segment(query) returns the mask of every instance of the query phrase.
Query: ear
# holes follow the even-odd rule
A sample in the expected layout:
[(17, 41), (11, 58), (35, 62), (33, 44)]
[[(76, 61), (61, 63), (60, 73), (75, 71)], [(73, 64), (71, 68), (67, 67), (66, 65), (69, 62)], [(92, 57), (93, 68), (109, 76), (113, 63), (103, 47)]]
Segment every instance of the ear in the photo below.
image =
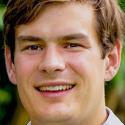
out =
[(116, 40), (115, 43), (114, 48), (107, 54), (105, 59), (106, 63), (105, 76), (105, 81), (110, 81), (116, 74), (120, 66), (121, 56), (122, 44), (120, 40)]
[(9, 47), (5, 47), (5, 60), (7, 73), (10, 81), (14, 84), (16, 84), (15, 70), (15, 66), (13, 62), (12, 61), (11, 56), (11, 52)]

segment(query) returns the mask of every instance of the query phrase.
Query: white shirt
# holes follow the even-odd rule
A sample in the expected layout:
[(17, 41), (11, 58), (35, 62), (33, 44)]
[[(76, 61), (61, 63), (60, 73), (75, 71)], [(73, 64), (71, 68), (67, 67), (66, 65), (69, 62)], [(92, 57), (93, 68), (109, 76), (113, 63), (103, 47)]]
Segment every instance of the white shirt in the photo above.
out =
[[(111, 109), (107, 108), (107, 110), (109, 114), (109, 115), (107, 119), (103, 125), (124, 125), (112, 111)], [(30, 122), (26, 125), (31, 125), (31, 122)]]
[(111, 109), (107, 108), (107, 110), (109, 114), (108, 118), (107, 119), (103, 125), (124, 125), (118, 118), (112, 111)]

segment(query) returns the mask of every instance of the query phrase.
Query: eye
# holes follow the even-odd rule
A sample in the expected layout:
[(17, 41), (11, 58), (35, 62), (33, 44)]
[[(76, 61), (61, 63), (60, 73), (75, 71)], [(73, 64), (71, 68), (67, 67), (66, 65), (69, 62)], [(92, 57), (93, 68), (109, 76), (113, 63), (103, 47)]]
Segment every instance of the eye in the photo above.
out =
[(78, 43), (65, 43), (67, 44), (63, 47), (66, 48), (73, 48), (82, 47), (82, 45)]
[(29, 50), (41, 50), (42, 48), (38, 45), (31, 45), (26, 48)]
[(27, 45), (21, 50), (29, 54), (35, 54), (39, 53), (43, 50), (43, 46), (35, 44), (31, 45)]
[(44, 49), (39, 45), (28, 45), (22, 50), (24, 50), (37, 51)]

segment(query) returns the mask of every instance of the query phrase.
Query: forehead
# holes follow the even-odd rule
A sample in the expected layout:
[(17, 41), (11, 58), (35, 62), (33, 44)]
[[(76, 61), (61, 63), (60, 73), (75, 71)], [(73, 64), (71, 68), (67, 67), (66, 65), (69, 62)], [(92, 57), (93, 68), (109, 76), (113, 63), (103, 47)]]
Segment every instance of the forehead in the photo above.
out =
[[(75, 33), (73, 32), (77, 32), (77, 30), (81, 32), (84, 32), (85, 27), (87, 31), (88, 30), (92, 30), (92, 26), (94, 30), (94, 13), (93, 8), (89, 5), (84, 3), (74, 2), (69, 2), (64, 3), (58, 3), (49, 4), (43, 8), (38, 16), (35, 20), (28, 24), (21, 25), (16, 28), (16, 35), (26, 35), (24, 34), (30, 35), (30, 33), (39, 35), (46, 36), (47, 33), (49, 37), (53, 36), (54, 38), (55, 34), (57, 36), (70, 32)], [(53, 35), (51, 34), (54, 33)]]

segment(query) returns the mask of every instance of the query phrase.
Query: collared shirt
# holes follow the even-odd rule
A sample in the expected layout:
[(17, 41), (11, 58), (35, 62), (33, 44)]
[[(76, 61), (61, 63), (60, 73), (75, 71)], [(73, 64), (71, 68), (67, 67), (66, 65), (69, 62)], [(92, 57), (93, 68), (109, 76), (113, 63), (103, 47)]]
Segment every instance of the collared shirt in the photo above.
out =
[[(108, 113), (109, 115), (107, 119), (103, 125), (124, 125), (112, 111), (111, 109), (107, 108)], [(31, 122), (30, 122), (26, 125), (31, 125)]]
[(109, 114), (108, 118), (107, 119), (103, 125), (124, 125), (118, 118), (112, 111), (111, 109), (107, 108), (107, 110)]

